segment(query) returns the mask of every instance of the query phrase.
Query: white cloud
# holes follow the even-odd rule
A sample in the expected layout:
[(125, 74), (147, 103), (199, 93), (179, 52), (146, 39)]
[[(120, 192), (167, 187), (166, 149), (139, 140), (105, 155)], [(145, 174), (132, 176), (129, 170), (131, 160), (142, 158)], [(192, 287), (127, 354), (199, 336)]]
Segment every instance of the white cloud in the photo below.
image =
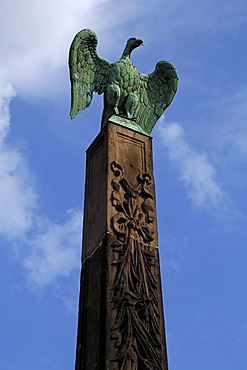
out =
[(24, 264), (29, 274), (30, 282), (38, 287), (53, 284), (59, 276), (69, 276), (72, 271), (80, 266), (81, 237), (82, 217), (81, 211), (71, 210), (67, 212), (68, 219), (62, 224), (58, 224), (52, 223), (48, 220), (42, 220), (41, 225), (43, 230), (36, 234), (33, 238), (28, 241), (31, 249), (31, 253), (25, 260)]
[[(0, 33), (5, 36), (1, 38), (0, 43), (1, 56), (0, 61), (0, 68), (4, 68), (7, 76), (17, 90), (22, 94), (30, 96), (34, 94), (39, 96), (44, 94), (58, 92), (62, 85), (61, 78), (63, 79), (61, 68), (66, 66), (67, 62), (68, 49), (74, 35), (82, 28), (95, 25), (100, 6), (106, 2), (105, 0), (68, 0), (58, 1), (60, 0), (36, 2), (29, 0), (17, 1), (19, 0), (12, 0), (4, 4), (1, 9)], [(97, 29), (101, 29), (100, 22), (97, 22)]]
[(8, 239), (11, 239), (19, 237), (31, 227), (32, 221), (32, 212), (36, 202), (36, 197), (33, 190), (31, 178), (23, 156), (16, 148), (8, 148), (5, 141), (10, 125), (10, 120), (9, 105), (15, 94), (15, 92), (11, 84), (3, 80), (0, 75), (0, 205), (0, 233)]
[(9, 106), (11, 101), (15, 95), (15, 91), (10, 83), (5, 80), (0, 74), (0, 206), (0, 235), (10, 242), (16, 247), (17, 253), (28, 274), (28, 280), (32, 285), (43, 286), (54, 283), (58, 277), (67, 276), (78, 267), (80, 262), (81, 230), (81, 213), (77, 211), (69, 211), (67, 220), (61, 225), (55, 224), (39, 215), (38, 205), (37, 203), (38, 195), (33, 183), (33, 179), (25, 158), (19, 149), (8, 144), (6, 139), (10, 128), (10, 117)]
[(0, 151), (0, 202), (1, 206), (0, 213), (0, 233), (4, 235), (7, 239), (20, 238), (22, 234), (28, 231), (32, 225), (33, 212), (36, 205), (36, 198), (37, 198), (32, 185), (32, 180), (27, 167), (26, 168), (25, 160), (21, 154), (16, 150), (11, 150), (11, 151), (2, 148)]
[(55, 224), (39, 215), (37, 205), (37, 200), (38, 196), (33, 184), (32, 176), (25, 159), (22, 154), (17, 148), (11, 147), (6, 144), (6, 139), (10, 126), (10, 119), (9, 106), (11, 99), (15, 96), (15, 92), (10, 83), (3, 82), (0, 85), (0, 205), (0, 234), (7, 240), (16, 245), (20, 249), (25, 249), (25, 253), (21, 250), (19, 254), (27, 272), (29, 282), (38, 286), (43, 286), (54, 283), (59, 276), (67, 276), (76, 268), (78, 268), (80, 259), (81, 231), (81, 213), (77, 211), (68, 211), (68, 219), (61, 225)]
[(225, 209), (226, 203), (225, 195), (221, 187), (217, 181), (216, 172), (205, 153), (201, 154), (190, 148), (186, 140), (183, 128), (177, 123), (166, 124), (165, 127), (160, 128), (160, 135), (163, 143), (168, 150), (170, 159), (180, 169), (180, 177), (187, 189), (187, 194), (196, 206), (223, 208)]
[(5, 78), (6, 71), (5, 70), (0, 68), (0, 143), (1, 147), (3, 145), (3, 141), (8, 133), (10, 121), (10, 114), (9, 107), (11, 100), (15, 97), (16, 93), (13, 87)]

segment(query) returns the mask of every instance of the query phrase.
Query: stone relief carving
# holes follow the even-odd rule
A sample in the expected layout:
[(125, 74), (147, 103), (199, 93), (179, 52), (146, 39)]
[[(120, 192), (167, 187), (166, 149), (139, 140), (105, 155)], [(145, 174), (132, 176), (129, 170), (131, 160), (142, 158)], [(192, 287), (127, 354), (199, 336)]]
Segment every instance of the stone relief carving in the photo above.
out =
[(111, 226), (116, 238), (112, 245), (112, 249), (116, 258), (112, 264), (115, 268), (115, 273), (111, 299), (112, 309), (116, 311), (114, 324), (111, 328), (111, 339), (114, 343), (115, 355), (112, 361), (116, 363), (116, 369), (123, 370), (162, 370), (159, 318), (159, 309), (157, 297), (157, 283), (153, 270), (156, 264), (155, 255), (151, 246), (153, 241), (153, 233), (152, 229), (155, 217), (153, 196), (148, 189), (152, 181), (150, 174), (142, 173), (137, 176), (137, 183), (133, 188), (124, 176), (124, 170), (122, 166), (114, 161), (110, 164), (114, 176), (112, 180), (111, 205), (117, 210), (111, 220)]

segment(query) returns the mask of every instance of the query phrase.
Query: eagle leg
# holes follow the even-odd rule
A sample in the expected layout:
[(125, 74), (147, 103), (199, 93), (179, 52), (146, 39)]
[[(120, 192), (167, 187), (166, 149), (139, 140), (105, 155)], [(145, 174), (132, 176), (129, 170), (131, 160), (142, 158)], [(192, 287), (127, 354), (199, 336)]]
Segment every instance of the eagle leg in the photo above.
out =
[(118, 116), (119, 112), (118, 105), (119, 105), (120, 95), (120, 89), (118, 85), (114, 84), (110, 84), (107, 88), (106, 93), (106, 105), (112, 107), (116, 115), (117, 114)]
[(137, 107), (138, 103), (138, 98), (137, 94), (133, 93), (129, 93), (126, 100), (125, 105), (125, 110), (127, 118), (131, 119), (131, 118)]
[(120, 89), (118, 85), (114, 84), (110, 84), (107, 88), (104, 94), (104, 108), (102, 116), (101, 127), (101, 129), (106, 125), (111, 116), (115, 114), (119, 116), (119, 109), (118, 107), (120, 99)]

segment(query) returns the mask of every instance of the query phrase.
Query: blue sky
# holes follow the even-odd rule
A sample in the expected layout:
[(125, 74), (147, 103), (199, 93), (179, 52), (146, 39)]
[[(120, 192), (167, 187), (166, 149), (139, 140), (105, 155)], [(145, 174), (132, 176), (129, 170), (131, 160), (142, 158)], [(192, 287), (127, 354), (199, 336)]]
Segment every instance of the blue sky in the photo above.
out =
[(95, 96), (93, 104), (71, 122), (69, 118), (70, 92), (67, 62), (69, 46), (75, 34), (85, 27), (96, 31), (99, 41), (98, 52), (101, 57), (113, 62), (119, 58), (128, 38), (134, 36), (144, 39), (144, 46), (134, 51), (132, 59), (141, 73), (151, 73), (157, 61), (163, 59), (171, 61), (176, 65), (180, 76), (179, 90), (172, 104), (158, 122), (153, 132), (154, 153), (160, 252), (169, 364), (171, 370), (245, 370), (247, 365), (247, 297), (246, 293), (247, 265), (247, 202), (246, 198), (247, 174), (247, 125), (246, 22), (247, 6), (245, 0), (227, 1), (200, 0), (175, 1), (105, 0), (23, 1), (11, 0), (1, 6), (0, 74), (0, 236), (1, 312), (0, 319), (1, 335), (0, 358), (2, 370), (62, 370), (74, 368), (81, 244), (81, 225), (84, 187), (85, 151), (99, 131), (102, 108), (102, 97)]

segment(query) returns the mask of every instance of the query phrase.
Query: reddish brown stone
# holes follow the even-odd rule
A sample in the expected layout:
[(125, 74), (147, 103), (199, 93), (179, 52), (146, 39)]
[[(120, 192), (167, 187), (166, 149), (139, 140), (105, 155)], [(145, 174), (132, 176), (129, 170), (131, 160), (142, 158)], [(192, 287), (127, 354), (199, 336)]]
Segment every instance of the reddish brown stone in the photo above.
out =
[(121, 370), (143, 370), (147, 369), (160, 370), (167, 370), (167, 360), (159, 264), (157, 229), (155, 205), (155, 191), (153, 178), (152, 141), (150, 136), (140, 133), (109, 121), (93, 142), (87, 151), (87, 161), (83, 237), (83, 250), (76, 361), (76, 370)]

